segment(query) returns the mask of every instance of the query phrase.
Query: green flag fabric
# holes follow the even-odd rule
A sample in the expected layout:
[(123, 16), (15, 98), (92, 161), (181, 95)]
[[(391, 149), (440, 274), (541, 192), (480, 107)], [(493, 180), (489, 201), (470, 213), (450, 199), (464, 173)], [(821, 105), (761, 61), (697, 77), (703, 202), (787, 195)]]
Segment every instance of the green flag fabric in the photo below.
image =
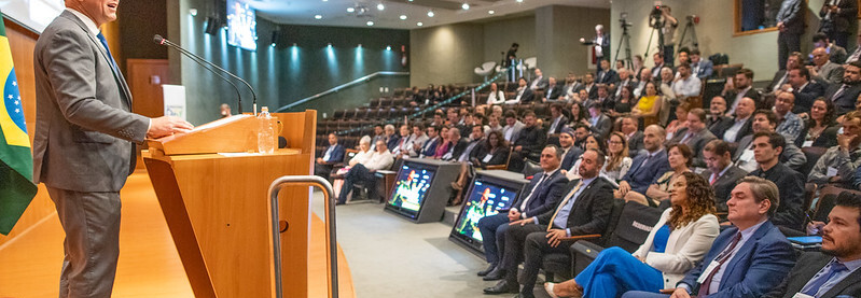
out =
[(30, 142), (27, 133), (23, 110), (23, 104), (20, 96), (18, 82), (15, 75), (10, 46), (2, 20), (0, 15), (0, 90), (3, 97), (0, 101), (0, 234), (7, 235), (18, 221), (37, 192), (37, 187), (32, 183), (33, 165)]

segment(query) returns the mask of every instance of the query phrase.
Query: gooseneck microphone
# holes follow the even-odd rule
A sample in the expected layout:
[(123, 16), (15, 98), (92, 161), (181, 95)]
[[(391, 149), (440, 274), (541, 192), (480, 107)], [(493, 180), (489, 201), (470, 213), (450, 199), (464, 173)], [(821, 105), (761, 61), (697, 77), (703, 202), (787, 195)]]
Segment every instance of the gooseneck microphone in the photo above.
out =
[(199, 56), (164, 38), (158, 34), (154, 34), (153, 41), (157, 44), (163, 45), (177, 49), (182, 54), (188, 57), (193, 61), (201, 65), (205, 69), (220, 77), (222, 79), (232, 85), (236, 92), (238, 97), (238, 113), (242, 113), (241, 97), (237, 86), (227, 78), (212, 69), (213, 68), (234, 78), (245, 84), (245, 85), (250, 91), (252, 95), (253, 114), (257, 116), (257, 98), (256, 93), (252, 86), (246, 81), (238, 76)]

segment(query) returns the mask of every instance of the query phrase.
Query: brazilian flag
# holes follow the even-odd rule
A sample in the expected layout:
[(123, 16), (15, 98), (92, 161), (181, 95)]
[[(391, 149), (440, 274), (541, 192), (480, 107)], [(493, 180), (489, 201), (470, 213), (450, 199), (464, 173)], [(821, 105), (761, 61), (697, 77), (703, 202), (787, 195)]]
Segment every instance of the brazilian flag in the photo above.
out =
[(33, 171), (33, 163), (29, 138), (27, 134), (21, 98), (19, 94), (19, 86), (15, 75), (10, 46), (8, 39), (5, 32), (5, 28), (0, 15), (0, 89), (2, 96), (0, 100), (0, 234), (8, 235), (37, 192), (37, 188), (32, 181)]

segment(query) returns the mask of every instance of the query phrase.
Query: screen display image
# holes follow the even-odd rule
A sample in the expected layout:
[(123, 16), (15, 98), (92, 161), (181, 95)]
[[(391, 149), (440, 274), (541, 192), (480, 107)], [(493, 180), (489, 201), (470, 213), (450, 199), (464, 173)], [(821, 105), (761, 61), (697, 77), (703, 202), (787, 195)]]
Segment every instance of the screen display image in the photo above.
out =
[(479, 220), (485, 217), (498, 214), (497, 210), (510, 208), (517, 196), (518, 191), (476, 180), (473, 185), (472, 192), (467, 201), (456, 225), (456, 231), (460, 234), (478, 241), (483, 241), (477, 225)]
[(388, 202), (389, 205), (410, 211), (417, 212), (421, 209), (422, 203), (425, 198), (435, 173), (433, 170), (413, 168), (408, 165), (403, 165), (395, 182), (393, 194)]
[(228, 0), (227, 4), (228, 44), (240, 47), (244, 49), (253, 51), (257, 49), (256, 19), (255, 10), (242, 0)]

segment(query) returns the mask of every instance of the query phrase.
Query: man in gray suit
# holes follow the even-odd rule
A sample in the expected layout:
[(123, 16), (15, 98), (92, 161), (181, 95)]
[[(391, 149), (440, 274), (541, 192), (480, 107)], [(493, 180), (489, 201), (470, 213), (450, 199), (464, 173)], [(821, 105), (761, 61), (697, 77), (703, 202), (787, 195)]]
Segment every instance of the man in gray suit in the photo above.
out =
[(67, 9), (45, 29), (36, 44), (34, 53), (37, 100), (37, 117), (33, 150), (35, 183), (45, 183), (50, 197), (54, 201), (61, 224), (66, 232), (65, 255), (60, 282), (60, 297), (110, 297), (112, 289), (119, 249), (120, 200), (119, 192), (135, 165), (135, 143), (142, 143), (145, 138), (156, 138), (187, 131), (193, 128), (189, 123), (174, 117), (149, 118), (131, 113), (132, 100), (130, 91), (108, 48), (99, 26), (115, 19), (119, 0), (65, 0)]
[(520, 132), (525, 126), (522, 122), (517, 119), (516, 113), (513, 110), (506, 112), (505, 117), (506, 123), (507, 125), (503, 127), (503, 138), (510, 143), (514, 143), (519, 136)]
[(679, 143), (687, 145), (694, 153), (692, 164), (695, 167), (705, 167), (706, 164), (703, 158), (702, 150), (709, 141), (716, 139), (716, 137), (706, 127), (706, 114), (704, 110), (700, 108), (696, 108), (689, 111), (687, 118), (686, 127), (679, 129), (674, 138), (670, 140), (670, 143)]
[(823, 48), (819, 47), (814, 49), (812, 53), (814, 65), (809, 67), (811, 76), (819, 76), (830, 84), (841, 84), (843, 80), (844, 70), (842, 66), (830, 61), (830, 54)]

